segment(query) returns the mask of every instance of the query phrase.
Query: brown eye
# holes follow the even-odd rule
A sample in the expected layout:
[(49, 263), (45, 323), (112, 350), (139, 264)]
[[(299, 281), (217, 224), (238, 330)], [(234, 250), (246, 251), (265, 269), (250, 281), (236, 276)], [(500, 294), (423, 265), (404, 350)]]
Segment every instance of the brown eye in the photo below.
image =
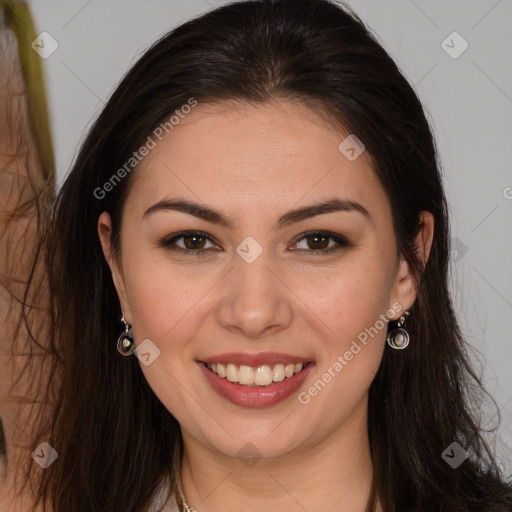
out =
[(189, 235), (191, 236), (186, 236), (180, 237), (184, 240), (184, 244), (186, 248), (191, 250), (198, 249), (203, 249), (206, 239), (205, 237), (194, 235)]
[[(193, 231), (191, 232), (183, 232), (173, 236), (170, 238), (162, 239), (159, 243), (160, 246), (173, 251), (187, 253), (192, 253), (199, 255), (207, 252), (207, 249), (218, 247), (212, 242), (210, 237), (204, 233)], [(212, 247), (204, 247), (209, 241), (212, 245)], [(176, 242), (183, 240), (182, 245)]]
[[(350, 247), (351, 245), (346, 238), (327, 232), (312, 232), (304, 234), (297, 242), (296, 245), (305, 241), (305, 246), (298, 249), (315, 254), (327, 254), (345, 247)], [(331, 245), (329, 243), (330, 239), (335, 242)]]
[(322, 235), (318, 235), (314, 234), (315, 235), (309, 235), (304, 239), (308, 241), (308, 246), (312, 249), (317, 250), (326, 249), (329, 245), (329, 236)]

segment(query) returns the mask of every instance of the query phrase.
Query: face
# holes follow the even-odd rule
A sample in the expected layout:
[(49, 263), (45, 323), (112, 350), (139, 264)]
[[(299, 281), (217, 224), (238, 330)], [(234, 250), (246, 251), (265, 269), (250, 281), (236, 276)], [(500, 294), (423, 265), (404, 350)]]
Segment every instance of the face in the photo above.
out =
[[(110, 243), (110, 217), (103, 212), (97, 227), (127, 322), (132, 325), (136, 345), (142, 347), (141, 368), (155, 394), (180, 423), (184, 435), (212, 450), (235, 458), (245, 443), (253, 443), (265, 458), (303, 451), (349, 428), (359, 428), (366, 415), (368, 390), (381, 362), (389, 319), (397, 319), (415, 300), (415, 289), (408, 264), (397, 257), (390, 204), (365, 152), (357, 158), (338, 147), (348, 134), (298, 102), (284, 101), (256, 106), (231, 103), (199, 104), (146, 156), (132, 176), (133, 184), (123, 210), (120, 260), (112, 259)], [(425, 240), (428, 252), (432, 232)], [(325, 208), (311, 208), (326, 203)]]

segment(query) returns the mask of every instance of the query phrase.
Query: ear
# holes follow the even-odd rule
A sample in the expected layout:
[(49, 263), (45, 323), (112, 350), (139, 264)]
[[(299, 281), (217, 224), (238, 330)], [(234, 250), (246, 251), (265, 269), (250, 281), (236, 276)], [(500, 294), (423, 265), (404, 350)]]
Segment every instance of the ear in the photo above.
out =
[[(401, 258), (399, 263), (393, 290), (391, 304), (397, 302), (402, 305), (402, 312), (411, 308), (415, 301), (417, 296), (417, 284), (414, 279), (412, 270), (408, 262)], [(434, 231), (434, 218), (432, 213), (427, 211), (422, 211), (419, 215), (419, 219), (420, 229), (416, 238), (415, 243), (416, 252), (419, 259), (426, 265), (430, 252), (432, 244)]]
[(118, 296), (125, 319), (128, 324), (132, 323), (131, 318), (131, 314), (122, 268), (120, 268), (113, 252), (111, 239), (112, 235), (112, 225), (110, 216), (107, 212), (103, 212), (98, 219), (98, 224), (97, 228), (104, 256), (110, 268), (114, 285)]

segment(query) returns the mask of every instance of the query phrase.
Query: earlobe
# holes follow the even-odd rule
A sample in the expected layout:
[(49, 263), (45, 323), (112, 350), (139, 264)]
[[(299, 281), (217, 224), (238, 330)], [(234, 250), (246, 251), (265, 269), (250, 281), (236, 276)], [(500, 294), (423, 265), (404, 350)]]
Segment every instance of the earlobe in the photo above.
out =
[(417, 293), (417, 289), (416, 284), (411, 266), (405, 259), (400, 259), (399, 268), (396, 279), (396, 297), (402, 308), (402, 313), (410, 308), (416, 299)]

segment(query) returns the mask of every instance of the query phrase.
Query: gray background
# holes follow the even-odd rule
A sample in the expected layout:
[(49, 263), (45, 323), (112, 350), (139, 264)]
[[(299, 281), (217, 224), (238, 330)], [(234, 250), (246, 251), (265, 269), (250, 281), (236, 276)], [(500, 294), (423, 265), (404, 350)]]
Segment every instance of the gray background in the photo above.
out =
[[(502, 416), (501, 443), (497, 448), (508, 475), (512, 473), (512, 193), (512, 49), (510, 34), (512, 30), (512, 0), (350, 0), (349, 4), (373, 30), (417, 91), (431, 117), (445, 173), (445, 185), (450, 206), (452, 234), (455, 238), (451, 282), (454, 303), (468, 341), (479, 351), (485, 384), (500, 406)], [(172, 27), (210, 8), (228, 2), (217, 0), (205, 0), (128, 2), (120, 0), (32, 0), (31, 5), (38, 33), (46, 31), (59, 43), (57, 50), (44, 60), (59, 182), (66, 176), (85, 131), (123, 75), (149, 44)], [(449, 57), (441, 43), (455, 30), (468, 42), (468, 49), (457, 58)], [(461, 49), (460, 41), (452, 37), (444, 44), (452, 46), (452, 52)], [(491, 426), (496, 418), (486, 417), (485, 424)]]

